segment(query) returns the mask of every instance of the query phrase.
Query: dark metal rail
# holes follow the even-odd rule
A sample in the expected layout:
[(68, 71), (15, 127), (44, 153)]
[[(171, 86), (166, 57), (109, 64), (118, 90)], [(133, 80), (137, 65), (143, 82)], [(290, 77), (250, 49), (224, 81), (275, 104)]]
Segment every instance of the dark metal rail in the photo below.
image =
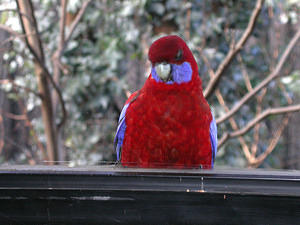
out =
[(132, 169), (113, 167), (87, 167), (83, 168), (15, 166), (13, 167), (0, 167), (0, 224), (29, 224), (33, 225), (56, 224), (170, 224), (267, 224), (300, 224), (300, 171), (230, 170), (167, 170), (145, 169)]

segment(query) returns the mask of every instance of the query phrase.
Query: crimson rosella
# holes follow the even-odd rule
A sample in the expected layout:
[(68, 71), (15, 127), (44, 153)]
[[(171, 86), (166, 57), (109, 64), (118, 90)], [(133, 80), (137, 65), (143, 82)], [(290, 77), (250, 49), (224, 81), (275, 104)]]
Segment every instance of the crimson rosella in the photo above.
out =
[(198, 66), (190, 50), (184, 40), (174, 34), (157, 39), (151, 46), (148, 55), (152, 65), (151, 72), (142, 89), (132, 94), (126, 102), (120, 116), (115, 141), (118, 161), (124, 166), (132, 167), (171, 168), (212, 168), (217, 150), (217, 130), (216, 123), (209, 106), (203, 95), (202, 88), (202, 82), (198, 74)]

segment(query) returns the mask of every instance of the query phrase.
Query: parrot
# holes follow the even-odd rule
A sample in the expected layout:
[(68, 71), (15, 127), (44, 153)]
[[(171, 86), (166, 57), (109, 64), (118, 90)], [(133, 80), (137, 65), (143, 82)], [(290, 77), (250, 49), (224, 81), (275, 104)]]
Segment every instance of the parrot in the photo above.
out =
[(208, 169), (213, 168), (217, 150), (217, 128), (215, 119), (202, 91), (202, 82), (198, 73), (198, 66), (194, 57), (191, 51), (184, 40), (180, 37), (176, 35), (168, 35), (160, 38), (153, 42), (150, 47), (148, 53), (148, 58), (151, 63), (151, 71), (142, 88), (130, 95), (123, 108), (120, 114), (114, 142), (117, 156), (117, 160), (123, 167), (152, 168), (174, 168), (178, 169), (193, 168), (199, 168)]

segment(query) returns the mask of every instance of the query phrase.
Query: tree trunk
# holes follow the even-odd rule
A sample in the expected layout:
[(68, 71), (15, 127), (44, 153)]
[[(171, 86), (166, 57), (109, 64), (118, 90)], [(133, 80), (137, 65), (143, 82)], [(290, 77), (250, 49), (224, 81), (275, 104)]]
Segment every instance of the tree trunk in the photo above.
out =
[[(42, 101), (41, 107), (42, 117), (45, 131), (48, 159), (51, 162), (48, 164), (52, 164), (57, 160), (57, 156), (58, 148), (56, 134), (56, 128), (54, 119), (53, 114), (53, 108), (50, 90), (47, 77), (43, 67), (42, 67), (41, 63), (45, 64), (44, 63), (44, 55), (42, 45), (39, 37), (37, 36), (39, 35), (33, 9), (32, 2), (29, 0), (17, 0), (18, 7), (21, 13), (20, 18), (23, 24), (24, 33), (28, 36), (26, 36), (28, 47), (34, 52), (36, 56), (39, 60), (35, 58), (34, 62), (35, 68), (35, 74), (37, 78), (39, 91), (42, 96), (41, 103)], [(21, 16), (25, 14), (27, 16)]]

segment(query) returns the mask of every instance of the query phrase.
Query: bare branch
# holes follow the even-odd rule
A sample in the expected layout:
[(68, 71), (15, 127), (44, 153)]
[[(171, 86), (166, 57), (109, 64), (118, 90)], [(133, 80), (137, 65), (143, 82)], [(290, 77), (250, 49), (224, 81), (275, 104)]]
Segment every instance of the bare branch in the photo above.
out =
[[(250, 151), (248, 145), (246, 143), (245, 139), (241, 136), (239, 136), (238, 139), (242, 147), (243, 152), (245, 156), (248, 161), (249, 162), (253, 162), (255, 158), (250, 154)], [(226, 112), (230, 110), (229, 109), (226, 105), (223, 97), (219, 89), (216, 89), (216, 96), (220, 104), (222, 105)], [(237, 124), (234, 118), (229, 118), (229, 122), (234, 131), (237, 131), (239, 129)]]
[(67, 45), (69, 41), (70, 40), (73, 33), (78, 24), (85, 12), (87, 8), (91, 1), (92, 0), (88, 0), (84, 2), (80, 10), (76, 16), (74, 21), (73, 22), (70, 27), (70, 30), (68, 34), (65, 39), (63, 48), (62, 49), (60, 53), (61, 54), (63, 52)]
[[(55, 85), (56, 83), (58, 87), (59, 85), (60, 69), (61, 67), (60, 58), (64, 44), (65, 34), (65, 28), (66, 14), (67, 0), (61, 0), (61, 13), (60, 26), (60, 31), (58, 43), (58, 47), (52, 57), (53, 63), (53, 78)], [(56, 114), (57, 108), (57, 103), (59, 96), (58, 98), (57, 92), (53, 92), (52, 94), (53, 106), (53, 110), (54, 114)], [(58, 129), (64, 124), (64, 120), (61, 120), (63, 121), (59, 124)]]
[[(253, 141), (252, 145), (251, 146), (251, 152), (253, 157), (257, 156), (256, 155), (257, 150), (260, 137), (259, 136), (259, 132), (261, 125), (261, 123), (257, 123), (254, 128)], [(262, 111), (262, 105), (263, 99), (267, 92), (267, 88), (263, 88), (262, 93), (256, 97), (257, 101), (256, 110), (256, 116), (258, 116)]]
[(65, 31), (66, 15), (66, 9), (68, 0), (61, 0), (61, 12), (60, 29), (59, 48), (62, 49), (65, 41)]
[[(65, 17), (66, 12), (67, 0), (62, 0), (61, 14), (60, 27), (60, 36), (58, 48), (55, 52), (52, 57), (54, 68), (54, 79), (51, 77), (52, 78), (51, 83), (52, 83), (56, 85), (55, 89), (59, 90), (58, 85), (55, 84), (57, 84), (61, 66), (60, 59), (60, 58), (68, 44), (74, 31), (85, 12), (87, 8), (91, 1), (92, 0), (88, 0), (84, 2), (80, 10), (75, 18), (75, 19), (71, 25), (70, 30), (68, 34), (65, 39)], [(61, 121), (58, 125), (58, 129), (65, 123), (67, 115), (66, 110), (64, 104), (62, 104), (62, 97), (61, 93), (57, 92), (56, 92), (62, 105), (63, 117)]]
[(52, 77), (49, 73), (45, 65), (45, 59), (41, 41), (40, 36), (38, 33), (38, 29), (37, 24), (35, 19), (34, 10), (31, 0), (17, 0), (16, 2), (19, 10), (23, 13), (31, 17), (34, 23), (35, 24), (30, 23), (21, 16), (20, 17), (20, 21), (22, 28), (24, 34), (32, 32), (36, 32), (36, 35), (30, 36), (25, 38), (27, 46), (31, 53), (34, 57), (35, 73), (37, 78), (38, 87), (39, 91), (43, 97), (41, 102), (42, 104), (41, 109), (47, 142), (47, 151), (49, 159), (54, 160), (57, 158), (57, 143), (55, 121), (53, 115), (53, 105), (50, 93), (49, 84), (49, 79), (51, 80)]
[(21, 114), (21, 115), (14, 114), (9, 112), (3, 112), (1, 109), (1, 111), (5, 116), (6, 117), (10, 119), (17, 120), (25, 120), (25, 115)]
[(61, 16), (59, 28), (60, 28), (59, 38), (58, 43), (58, 47), (56, 51), (55, 52), (52, 57), (54, 61), (58, 61), (63, 51), (65, 42), (65, 32), (66, 14), (67, 0), (61, 0)]
[[(282, 122), (277, 130), (274, 134), (270, 141), (268, 146), (264, 153), (263, 153), (256, 158), (252, 163), (250, 161), (250, 166), (254, 167), (258, 167), (272, 151), (273, 151), (277, 144), (285, 127), (287, 126), (289, 119), (290, 115), (289, 113), (284, 117), (283, 122)], [(254, 136), (254, 143), (252, 146), (251, 151), (253, 156), (255, 157), (257, 150), (258, 141), (259, 135), (259, 128), (261, 123), (257, 123), (254, 128), (255, 129)], [(292, 99), (288, 94), (283, 84), (278, 80), (277, 82), (283, 94), (287, 100), (288, 104), (291, 105), (292, 103)], [(257, 96), (257, 100), (259, 104), (259, 110), (256, 112), (260, 113), (262, 108), (261, 103), (263, 97), (266, 92), (266, 88), (264, 88), (262, 94), (259, 96)]]
[[(254, 128), (253, 141), (251, 145), (251, 160), (248, 159), (248, 163), (252, 165), (255, 160), (256, 154), (260, 137), (259, 136), (259, 131), (261, 124), (262, 123), (257, 123)], [(246, 68), (243, 61), (242, 57), (240, 53), (237, 54), (237, 59), (240, 65), (243, 77), (246, 87), (248, 91), (249, 92), (253, 90), (252, 84), (251, 84), (247, 69)], [(266, 93), (267, 89), (263, 89), (263, 93), (259, 96), (257, 96), (256, 116), (260, 114), (262, 110), (262, 102), (263, 98)], [(231, 120), (232, 118), (228, 119)], [(241, 137), (240, 135), (239, 140)], [(227, 113), (229, 111), (228, 109)]]
[[(256, 159), (250, 154), (250, 151), (248, 146), (246, 143), (245, 139), (241, 136), (238, 137), (238, 138), (245, 156), (247, 158), (248, 162), (252, 162)], [(209, 74), (211, 78), (215, 76), (214, 71), (213, 71), (209, 62), (205, 55), (202, 53), (202, 49), (200, 48), (198, 48), (198, 50), (204, 62), (208, 69)], [(223, 97), (219, 89), (220, 88), (217, 88), (215, 93), (219, 103), (221, 104), (227, 113), (229, 110), (228, 106), (227, 106)], [(238, 130), (238, 126), (234, 118), (230, 118), (229, 121), (231, 126), (235, 131)]]
[[(191, 7), (188, 7), (186, 13), (185, 24), (184, 35), (186, 39), (186, 40), (190, 40), (190, 35), (191, 19)], [(186, 2), (185, 0), (185, 4), (188, 4), (187, 0)]]
[(300, 104), (297, 104), (297, 105), (274, 108), (271, 108), (264, 111), (253, 119), (244, 127), (243, 128), (236, 131), (234, 131), (230, 133), (225, 133), (222, 137), (219, 143), (218, 147), (222, 146), (229, 138), (234, 138), (245, 134), (246, 133), (254, 126), (265, 118), (271, 115), (274, 115), (287, 113), (300, 111)]
[(290, 114), (287, 114), (283, 120), (279, 127), (274, 134), (273, 137), (270, 142), (267, 148), (262, 154), (257, 157), (255, 161), (252, 162), (252, 166), (258, 167), (265, 159), (275, 148), (277, 144), (280, 139), (282, 133), (287, 125), (289, 120)]
[(39, 64), (43, 69), (47, 78), (50, 82), (55, 90), (59, 98), (60, 104), (62, 108), (62, 118), (60, 122), (58, 123), (58, 127), (61, 127), (65, 122), (67, 118), (67, 113), (64, 100), (60, 89), (56, 83), (46, 67), (45, 66), (41, 61), (38, 61)]
[(240, 53), (238, 53), (237, 56), (238, 61), (240, 65), (242, 72), (242, 73), (245, 83), (246, 86), (248, 91), (252, 91), (253, 88), (251, 83), (250, 80), (247, 70), (245, 66), (242, 58)]
[[(265, 159), (275, 148), (285, 128), (288, 124), (289, 119), (291, 114), (289, 112), (284, 118), (276, 131), (271, 139), (267, 148), (264, 152), (257, 157), (254, 161), (250, 162), (250, 166), (253, 167), (258, 167)], [(255, 144), (251, 147), (252, 155), (255, 157), (257, 150), (258, 139), (257, 141), (258, 135), (258, 131), (261, 123), (257, 123), (255, 126), (254, 140)], [(293, 104), (292, 103), (292, 99), (288, 94), (283, 84), (279, 81), (277, 81), (279, 86), (283, 93), (289, 105)], [(261, 111), (261, 103), (263, 96), (266, 92), (266, 88), (263, 88), (264, 91), (261, 96), (258, 96), (257, 99), (260, 106), (260, 109), (259, 114)]]
[(282, 55), (277, 65), (273, 71), (273, 72), (269, 74), (267, 78), (266, 78), (250, 92), (247, 93), (230, 111), (220, 118), (216, 119), (217, 124), (224, 122), (226, 120), (235, 114), (244, 104), (258, 92), (267, 85), (278, 76), (281, 70), (289, 55), (293, 49), (297, 42), (300, 37), (300, 28), (289, 43)]
[[(62, 109), (62, 119), (58, 126), (61, 126), (65, 121), (67, 117), (67, 113), (61, 91), (55, 82), (44, 63), (44, 55), (42, 46), (40, 38), (37, 31), (37, 26), (35, 18), (32, 9), (33, 11), (33, 6), (31, 5), (31, 1), (28, 1), (28, 7), (30, 8), (29, 11), (31, 11), (35, 27), (34, 25), (33, 29), (36, 34), (35, 36), (34, 34), (32, 39), (30, 39), (27, 35), (25, 39), (26, 43), (26, 44), (31, 53), (36, 61), (42, 69), (44, 73), (41, 74), (45, 75), (52, 85), (56, 92), (59, 98)], [(20, 20), (23, 31), (23, 33), (26, 34), (31, 33), (25, 30), (25, 22), (27, 21), (23, 21), (21, 17)], [(20, 3), (25, 4), (16, 0), (18, 8), (20, 8)], [(31, 41), (34, 39), (38, 44), (37, 46), (34, 41)], [(48, 107), (53, 107), (49, 105)]]
[(45, 66), (44, 64), (40, 64), (41, 62), (38, 63), (43, 67), (45, 74), (49, 80), (56, 92), (59, 98), (60, 104), (62, 108), (62, 118), (60, 122), (58, 123), (58, 127), (61, 127), (65, 122), (67, 118), (67, 113), (64, 100), (60, 89), (49, 72)]
[(258, 17), (262, 7), (264, 0), (257, 0), (255, 7), (251, 15), (248, 25), (243, 34), (235, 46), (231, 48), (230, 49), (228, 53), (224, 59), (218, 67), (216, 72), (215, 73), (215, 77), (210, 80), (205, 90), (204, 91), (204, 97), (209, 98), (212, 94), (219, 82), (221, 77), (224, 73), (225, 70), (227, 69), (235, 55), (239, 52), (244, 45), (248, 39), (253, 30)]

